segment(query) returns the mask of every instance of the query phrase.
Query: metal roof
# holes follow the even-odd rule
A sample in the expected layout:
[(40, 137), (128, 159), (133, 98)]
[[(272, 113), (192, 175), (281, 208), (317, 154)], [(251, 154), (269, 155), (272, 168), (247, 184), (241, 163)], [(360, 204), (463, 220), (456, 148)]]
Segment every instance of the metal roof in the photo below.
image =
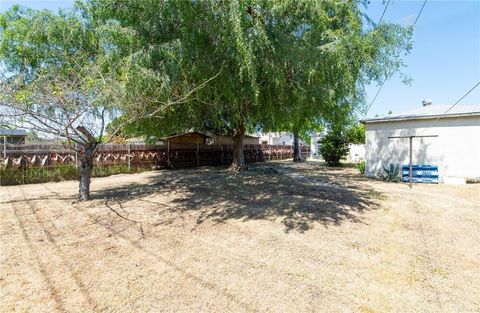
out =
[(0, 136), (25, 136), (27, 135), (27, 131), (23, 129), (0, 129)]
[(375, 118), (367, 118), (361, 122), (365, 123), (386, 122), (393, 121), (412, 120), (419, 119), (428, 119), (437, 118), (442, 116), (442, 118), (461, 117), (476, 115), (480, 115), (480, 105), (463, 105), (457, 104), (450, 111), (451, 105), (429, 105), (416, 109), (393, 115), (391, 115)]

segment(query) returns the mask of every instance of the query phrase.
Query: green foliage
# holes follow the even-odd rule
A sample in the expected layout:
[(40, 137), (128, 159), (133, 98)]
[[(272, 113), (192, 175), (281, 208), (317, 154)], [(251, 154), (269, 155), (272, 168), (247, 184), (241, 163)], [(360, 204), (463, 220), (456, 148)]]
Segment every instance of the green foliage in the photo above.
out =
[(348, 154), (350, 144), (365, 144), (365, 128), (363, 124), (354, 124), (348, 127), (349, 120), (337, 119), (334, 123), (330, 124), (328, 134), (320, 140), (320, 145), (319, 150), (323, 158), (326, 162), (328, 166), (340, 166), (340, 160), (344, 159)]
[[(0, 101), (22, 113), (26, 123), (40, 131), (46, 132), (72, 140), (79, 133), (74, 129), (81, 124), (92, 133), (97, 141), (103, 141), (104, 122), (121, 115), (128, 116), (130, 122), (158, 115), (165, 116), (173, 110), (173, 103), (187, 101), (185, 96), (194, 86), (186, 82), (181, 66), (179, 45), (173, 26), (174, 14), (164, 9), (172, 7), (173, 3), (158, 2), (154, 7), (151, 1), (124, 3), (132, 6), (133, 10), (122, 10), (120, 1), (95, 0), (83, 2), (78, 1), (74, 9), (60, 11), (56, 13), (46, 10), (40, 11), (14, 6), (0, 14), (0, 60), (9, 74), (1, 82)], [(154, 19), (157, 27), (146, 27), (147, 19)], [(120, 14), (124, 20), (117, 19), (115, 14)], [(138, 14), (139, 20), (130, 19)]]
[(319, 150), (323, 158), (329, 167), (340, 166), (340, 160), (345, 159), (346, 155), (347, 155), (349, 150), (348, 146), (349, 144), (344, 132), (341, 128), (332, 128), (327, 134), (327, 135), (320, 140), (320, 145)]
[(400, 165), (395, 165), (392, 163), (390, 163), (389, 167), (383, 166), (383, 173), (377, 173), (377, 176), (383, 180), (391, 182), (396, 182), (400, 181), (400, 175), (399, 177), (400, 171)]
[(365, 174), (365, 161), (361, 160), (363, 161), (358, 162), (356, 165), (358, 170), (362, 175)]
[(134, 107), (138, 101), (148, 95), (152, 106), (159, 105), (155, 85), (176, 95), (187, 86), (197, 86), (212, 77), (217, 77), (195, 93), (195, 97), (177, 106), (134, 122), (123, 131), (132, 136), (158, 137), (188, 129), (209, 130), (225, 134), (244, 126), (249, 131), (292, 131), (302, 137), (327, 122), (348, 116), (363, 103), (363, 84), (373, 81), (381, 81), (401, 69), (403, 64), (396, 51), (401, 48), (409, 49), (411, 30), (385, 23), (374, 29), (366, 24), (358, 2), (289, 0), (280, 2), (259, 0), (245, 1), (167, 1), (89, 0), (79, 5), (82, 12), (100, 31), (110, 48), (107, 54), (109, 60), (123, 60), (119, 71), (119, 79), (124, 80), (125, 92)]
[(365, 125), (360, 123), (358, 123), (348, 128), (347, 133), (349, 143), (354, 144), (365, 144)]
[[(106, 107), (111, 114), (111, 132), (128, 121), (124, 133), (132, 136), (159, 137), (191, 128), (227, 133), (245, 128), (249, 131), (290, 131), (303, 137), (309, 132), (332, 123), (347, 125), (354, 111), (360, 109), (364, 103), (364, 84), (372, 82), (381, 82), (403, 68), (403, 61), (397, 50), (410, 51), (411, 29), (385, 23), (372, 27), (360, 9), (361, 1), (314, 1), (296, 0), (274, 1), (255, 0), (247, 1), (217, 1), (85, 0), (76, 2), (75, 9), (57, 12), (37, 11), (15, 7), (0, 14), (0, 57), (10, 72), (23, 75), (13, 98), (18, 102), (35, 106), (40, 103), (38, 112), (63, 112), (54, 106), (45, 106), (46, 100), (36, 97), (40, 91), (49, 90), (49, 98), (65, 100), (73, 94), (81, 94), (80, 100), (85, 100), (99, 108), (96, 113), (103, 113)], [(27, 87), (38, 80), (39, 76), (44, 78), (36, 88)], [(76, 102), (71, 100), (68, 108), (78, 110)], [(71, 76), (82, 77), (71, 86)]]

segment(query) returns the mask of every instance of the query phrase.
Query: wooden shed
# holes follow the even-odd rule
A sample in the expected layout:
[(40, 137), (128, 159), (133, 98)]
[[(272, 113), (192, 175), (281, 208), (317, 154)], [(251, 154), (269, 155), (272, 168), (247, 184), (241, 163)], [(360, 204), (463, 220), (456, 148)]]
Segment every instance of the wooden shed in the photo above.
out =
[(0, 136), (2, 140), (0, 143), (3, 144), (14, 144), (18, 145), (21, 144), (25, 144), (25, 139), (27, 135), (27, 134), (26, 130), (20, 129), (0, 129)]
[(211, 138), (210, 136), (197, 132), (188, 132), (186, 133), (174, 135), (164, 138), (164, 141), (166, 141), (170, 143), (179, 144), (205, 144), (207, 143), (207, 139)]
[[(213, 140), (214, 144), (229, 144), (229, 145), (233, 144), (233, 140), (232, 136), (219, 135), (215, 135), (214, 137), (213, 135)], [(254, 145), (258, 145), (260, 142), (260, 138), (255, 136), (245, 135), (243, 140), (243, 144)]]

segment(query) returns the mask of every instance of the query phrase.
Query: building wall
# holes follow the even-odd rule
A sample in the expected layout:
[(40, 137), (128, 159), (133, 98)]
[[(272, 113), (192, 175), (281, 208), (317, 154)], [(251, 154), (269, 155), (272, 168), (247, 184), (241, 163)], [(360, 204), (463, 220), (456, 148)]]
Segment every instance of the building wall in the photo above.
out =
[(357, 162), (365, 159), (365, 145), (363, 144), (350, 144), (349, 147), (349, 152), (347, 158), (348, 160)]
[(413, 164), (427, 164), (439, 166), (439, 173), (441, 182), (446, 177), (480, 177), (480, 116), (471, 116), (469, 117), (445, 118), (437, 121), (433, 119), (427, 120), (413, 120), (407, 121), (371, 123), (366, 123), (366, 176), (373, 176), (382, 171), (382, 164), (387, 165), (391, 163), (398, 164), (409, 164), (409, 139), (389, 139), (388, 136), (435, 135), (439, 136), (432, 138), (413, 138)]
[(205, 144), (207, 138), (199, 134), (184, 134), (186, 135), (181, 135), (167, 139), (168, 142), (175, 144)]
[(213, 135), (215, 136), (212, 136), (214, 145), (215, 144), (231, 144), (233, 143), (232, 138), (231, 136), (217, 135)]
[(260, 143), (260, 142), (258, 137), (245, 137), (243, 141), (244, 144), (255, 145), (259, 145)]
[(312, 158), (319, 159), (321, 156), (319, 150), (320, 145), (319, 142), (326, 134), (325, 132), (318, 132), (320, 133), (315, 133), (311, 135), (311, 142), (310, 146), (311, 152), (311, 156)]
[[(10, 136), (6, 136), (6, 142), (9, 144), (13, 144), (17, 145), (21, 144), (25, 144), (25, 136), (21, 136), (9, 135)], [(4, 142), (4, 138), (0, 137), (0, 144), (3, 144)]]
[(274, 145), (289, 145), (293, 146), (293, 134), (289, 133), (283, 133), (276, 136), (272, 136), (271, 139), (271, 144)]
[[(215, 136), (213, 136), (213, 143), (216, 144), (233, 144), (233, 140), (231, 136), (217, 135)], [(255, 137), (245, 136), (243, 140), (243, 144), (256, 145), (258, 145), (260, 143), (258, 137)]]
[[(260, 138), (260, 142), (263, 144), (276, 145), (288, 145), (293, 146), (293, 134), (288, 132), (271, 132), (269, 133), (261, 134)], [(303, 145), (304, 143), (300, 138), (299, 141), (300, 145)]]

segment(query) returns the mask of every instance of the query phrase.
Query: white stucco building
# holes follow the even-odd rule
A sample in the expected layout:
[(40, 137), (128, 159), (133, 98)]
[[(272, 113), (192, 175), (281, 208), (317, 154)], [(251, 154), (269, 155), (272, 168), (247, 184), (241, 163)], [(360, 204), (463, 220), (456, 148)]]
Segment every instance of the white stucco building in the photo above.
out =
[[(346, 157), (348, 161), (352, 161), (357, 162), (365, 159), (365, 144), (349, 144), (349, 151), (347, 157)], [(315, 133), (311, 133), (311, 141), (310, 148), (311, 154), (310, 158), (319, 159), (322, 157), (320, 151), (319, 152), (320, 146), (320, 140), (326, 135), (326, 131)]]
[[(289, 145), (293, 146), (293, 134), (288, 132), (268, 132), (270, 133), (259, 134), (261, 144), (276, 145)], [(300, 138), (299, 141), (300, 145), (304, 144), (302, 140)]]
[(357, 162), (365, 159), (365, 145), (363, 144), (350, 144), (349, 147), (349, 152), (347, 156), (347, 160)]
[(324, 130), (323, 132), (313, 133), (311, 136), (311, 148), (310, 146), (311, 154), (311, 158), (318, 159), (320, 158), (319, 146), (319, 142), (326, 134), (326, 132)]
[(413, 138), (413, 164), (437, 165), (439, 169), (439, 180), (445, 182), (462, 181), (466, 178), (480, 178), (480, 105), (457, 105), (445, 114), (452, 105), (433, 105), (429, 102), (424, 101), (424, 106), (418, 109), (386, 117), (366, 119), (364, 122), (366, 127), (366, 152), (365, 159), (367, 176), (373, 176), (382, 171), (382, 164), (387, 165), (391, 163), (398, 164), (409, 164), (409, 139), (390, 139), (389, 136), (434, 135), (439, 137), (427, 138)]

